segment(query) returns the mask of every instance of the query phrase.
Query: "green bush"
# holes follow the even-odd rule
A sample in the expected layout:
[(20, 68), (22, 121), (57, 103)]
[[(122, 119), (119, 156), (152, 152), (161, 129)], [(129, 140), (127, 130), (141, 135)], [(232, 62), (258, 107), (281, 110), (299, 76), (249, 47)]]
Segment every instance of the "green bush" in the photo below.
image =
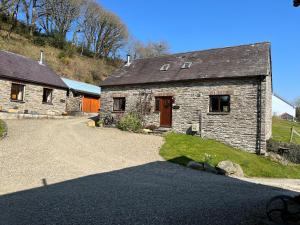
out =
[(139, 131), (142, 127), (142, 123), (138, 116), (136, 114), (132, 113), (130, 113), (121, 118), (119, 122), (117, 123), (117, 127), (122, 130), (127, 131), (131, 131), (135, 132)]

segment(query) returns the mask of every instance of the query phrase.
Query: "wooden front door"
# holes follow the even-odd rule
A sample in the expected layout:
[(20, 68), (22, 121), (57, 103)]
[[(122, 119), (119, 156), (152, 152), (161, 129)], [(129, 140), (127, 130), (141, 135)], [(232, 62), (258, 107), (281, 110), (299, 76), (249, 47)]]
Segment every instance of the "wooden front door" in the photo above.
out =
[(172, 125), (172, 97), (160, 97), (160, 126), (163, 127), (171, 127)]
[(99, 111), (100, 107), (100, 100), (97, 98), (88, 97), (84, 96), (82, 100), (82, 110), (83, 112), (92, 113), (97, 113)]

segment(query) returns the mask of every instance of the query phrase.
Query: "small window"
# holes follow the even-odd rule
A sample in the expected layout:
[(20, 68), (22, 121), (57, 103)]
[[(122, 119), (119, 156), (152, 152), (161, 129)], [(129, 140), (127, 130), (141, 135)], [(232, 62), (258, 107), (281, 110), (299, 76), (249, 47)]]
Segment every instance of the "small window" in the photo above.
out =
[(160, 70), (163, 71), (167, 71), (169, 69), (170, 65), (171, 64), (165, 64), (161, 66)]
[(214, 96), (210, 96), (210, 112), (226, 112), (224, 113), (230, 112), (230, 96), (228, 95), (212, 95)]
[(52, 95), (53, 89), (44, 88), (43, 91), (43, 103), (52, 103)]
[(20, 84), (17, 84), (13, 83), (11, 87), (11, 100), (16, 101), (24, 101), (24, 94), (25, 86)]
[(159, 112), (160, 110), (160, 98), (159, 97), (155, 97), (155, 112)]
[(125, 97), (122, 97), (118, 98), (113, 98), (113, 111), (125, 111), (126, 100)]
[(191, 67), (192, 63), (193, 62), (186, 62), (182, 65), (181, 69), (189, 69)]

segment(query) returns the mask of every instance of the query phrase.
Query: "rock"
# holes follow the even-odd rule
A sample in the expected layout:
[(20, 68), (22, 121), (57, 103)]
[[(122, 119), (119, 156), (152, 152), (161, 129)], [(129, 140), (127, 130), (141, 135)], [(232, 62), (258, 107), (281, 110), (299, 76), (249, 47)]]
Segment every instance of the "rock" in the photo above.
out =
[(287, 166), (289, 164), (288, 160), (287, 160), (282, 156), (278, 154), (271, 152), (267, 152), (265, 156), (268, 157), (269, 157), (270, 160), (280, 163), (283, 165)]
[(151, 133), (153, 131), (149, 129), (143, 129), (142, 132), (145, 133)]
[(228, 160), (224, 161), (222, 161), (218, 163), (217, 167), (220, 171), (221, 170), (225, 171), (225, 175), (228, 175), (240, 177), (244, 177), (244, 174), (242, 169), (240, 165), (232, 162)]
[(8, 109), (8, 113), (17, 113), (18, 111), (19, 110), (13, 109)]
[(87, 122), (87, 126), (90, 127), (95, 127), (96, 126), (95, 121), (91, 120)]
[(204, 170), (204, 167), (202, 163), (199, 163), (194, 161), (190, 161), (187, 163), (187, 167), (194, 169), (200, 170)]

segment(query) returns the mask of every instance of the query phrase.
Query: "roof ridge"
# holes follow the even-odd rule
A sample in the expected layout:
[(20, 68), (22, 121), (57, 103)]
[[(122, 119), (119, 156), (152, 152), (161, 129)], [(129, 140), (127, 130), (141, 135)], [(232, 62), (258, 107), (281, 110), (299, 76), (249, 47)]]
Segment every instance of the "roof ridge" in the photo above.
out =
[(263, 44), (270, 44), (272, 43), (268, 41), (264, 41), (262, 42), (258, 42), (246, 44), (234, 45), (222, 47), (212, 48), (200, 50), (196, 50), (184, 52), (180, 52), (171, 54), (167, 54), (159, 56), (150, 57), (138, 59), (133, 60), (133, 61), (144, 60), (149, 59), (162, 58), (170, 56), (174, 56), (186, 54), (200, 52), (210, 51), (215, 50), (226, 49), (230, 48), (234, 48), (246, 46), (251, 46)]

